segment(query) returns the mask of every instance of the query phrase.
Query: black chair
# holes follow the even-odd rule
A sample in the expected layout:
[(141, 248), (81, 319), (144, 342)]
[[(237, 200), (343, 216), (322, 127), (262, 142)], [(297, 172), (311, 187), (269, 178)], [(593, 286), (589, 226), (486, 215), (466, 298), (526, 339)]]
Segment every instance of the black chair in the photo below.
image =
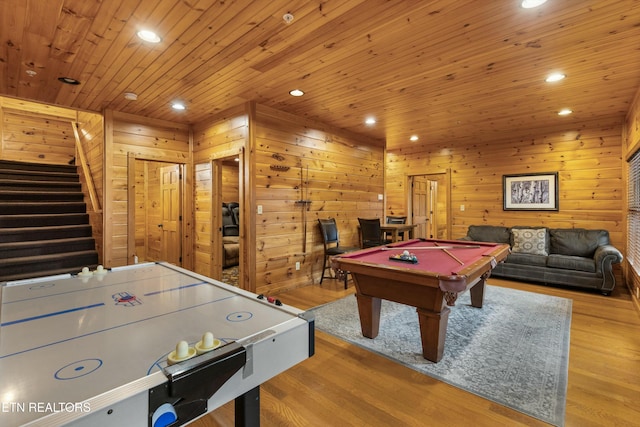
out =
[(386, 219), (386, 223), (389, 224), (406, 224), (407, 217), (405, 216), (387, 216)]
[(226, 204), (231, 212), (235, 224), (239, 226), (240, 222), (239, 221), (239, 203), (237, 202), (230, 202)]
[[(407, 216), (387, 216), (386, 219), (386, 223), (389, 224), (406, 224)], [(402, 232), (398, 233), (398, 235), (401, 240), (404, 240), (404, 232)]]
[[(339, 239), (339, 234), (336, 222), (334, 218), (330, 218), (328, 219), (318, 219), (321, 232), (323, 238), (324, 250), (324, 261), (322, 275), (320, 284), (322, 284), (327, 269), (331, 270), (330, 257), (333, 256), (342, 254), (359, 249), (357, 248), (340, 246)], [(348, 272), (344, 272), (344, 277), (345, 289), (347, 289), (347, 276)], [(338, 278), (329, 275), (328, 278)]]
[(222, 226), (223, 236), (239, 236), (239, 226), (235, 223), (232, 212), (226, 204), (223, 204), (222, 209)]
[(385, 239), (383, 237), (379, 218), (370, 219), (358, 218), (360, 226), (361, 246), (362, 248), (366, 248), (384, 245), (391, 243), (391, 240)]

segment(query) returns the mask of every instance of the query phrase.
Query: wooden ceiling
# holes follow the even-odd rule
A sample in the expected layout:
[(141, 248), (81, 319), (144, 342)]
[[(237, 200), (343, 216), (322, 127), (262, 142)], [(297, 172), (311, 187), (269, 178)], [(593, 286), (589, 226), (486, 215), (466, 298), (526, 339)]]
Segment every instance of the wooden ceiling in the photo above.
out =
[[(135, 114), (185, 123), (196, 123), (249, 100), (383, 140), (393, 147), (408, 143), (409, 135), (418, 134), (422, 143), (446, 144), (460, 140), (500, 138), (506, 134), (525, 135), (529, 130), (606, 117), (623, 119), (640, 84), (640, 0), (551, 0), (535, 10), (521, 9), (518, 0), (326, 0), (312, 1), (290, 0), (0, 0), (0, 94), (92, 111), (108, 108)], [(142, 41), (135, 35), (139, 29), (153, 29), (163, 38), (156, 46)], [(545, 76), (554, 70), (568, 74), (566, 79), (554, 84), (544, 83)], [(188, 108), (181, 113), (169, 108), (173, 100), (183, 100)], [(64, 76), (80, 80), (77, 86), (62, 84), (57, 79)], [(575, 111), (568, 117), (558, 117), (557, 112), (564, 107)], [(287, 93), (296, 87), (306, 94), (296, 99)], [(373, 126), (363, 124), (367, 116), (375, 116), (379, 122)], [(136, 92), (138, 101), (125, 100), (124, 92)], [(288, 25), (282, 17), (287, 12), (295, 17)]]

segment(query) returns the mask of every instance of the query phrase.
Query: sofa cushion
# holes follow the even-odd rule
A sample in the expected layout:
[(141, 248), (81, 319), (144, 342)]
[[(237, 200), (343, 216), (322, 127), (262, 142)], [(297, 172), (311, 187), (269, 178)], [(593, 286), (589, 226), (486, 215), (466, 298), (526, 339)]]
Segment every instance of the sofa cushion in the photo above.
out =
[(510, 235), (509, 228), (501, 226), (479, 225), (471, 225), (468, 229), (467, 236), (474, 241), (486, 242), (503, 243), (510, 244)]
[(511, 231), (513, 240), (512, 253), (521, 253), (548, 256), (547, 245), (547, 228), (541, 228), (535, 229), (531, 228), (512, 228)]
[(223, 236), (223, 244), (238, 244), (239, 242), (239, 236)]
[(516, 264), (530, 266), (547, 267), (547, 256), (521, 253), (512, 253), (507, 256), (506, 263), (511, 264)]
[(595, 261), (591, 258), (576, 256), (554, 254), (550, 254), (547, 259), (547, 267), (557, 268), (595, 273), (596, 271), (596, 266)]
[(573, 256), (593, 258), (595, 251), (599, 246), (609, 244), (609, 236), (606, 230), (567, 229), (566, 229), (550, 229), (551, 244), (550, 253)]

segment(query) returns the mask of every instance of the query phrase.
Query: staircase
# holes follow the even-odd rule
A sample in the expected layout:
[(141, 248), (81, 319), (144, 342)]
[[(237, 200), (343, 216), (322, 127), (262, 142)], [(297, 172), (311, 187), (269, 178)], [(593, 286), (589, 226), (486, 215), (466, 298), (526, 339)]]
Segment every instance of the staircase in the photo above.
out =
[(0, 282), (48, 275), (80, 272), (84, 266), (92, 268), (98, 264), (98, 258), (76, 166), (40, 164), (0, 160)]

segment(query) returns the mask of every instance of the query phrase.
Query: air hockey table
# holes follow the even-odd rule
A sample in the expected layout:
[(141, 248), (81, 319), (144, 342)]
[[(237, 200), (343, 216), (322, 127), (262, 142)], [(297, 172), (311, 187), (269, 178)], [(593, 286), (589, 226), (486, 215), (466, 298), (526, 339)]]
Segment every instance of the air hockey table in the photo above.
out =
[[(183, 425), (235, 399), (235, 425), (260, 425), (259, 388), (262, 383), (314, 355), (314, 321), (312, 315), (300, 310), (166, 263), (148, 263), (105, 270), (100, 273), (56, 276), (2, 283), (0, 295), (0, 425), (5, 427), (22, 426), (150, 426), (155, 427)], [(214, 336), (215, 347), (209, 339), (209, 350), (186, 360), (168, 363), (168, 357), (178, 350), (178, 343), (187, 342), (189, 356), (205, 335)]]

